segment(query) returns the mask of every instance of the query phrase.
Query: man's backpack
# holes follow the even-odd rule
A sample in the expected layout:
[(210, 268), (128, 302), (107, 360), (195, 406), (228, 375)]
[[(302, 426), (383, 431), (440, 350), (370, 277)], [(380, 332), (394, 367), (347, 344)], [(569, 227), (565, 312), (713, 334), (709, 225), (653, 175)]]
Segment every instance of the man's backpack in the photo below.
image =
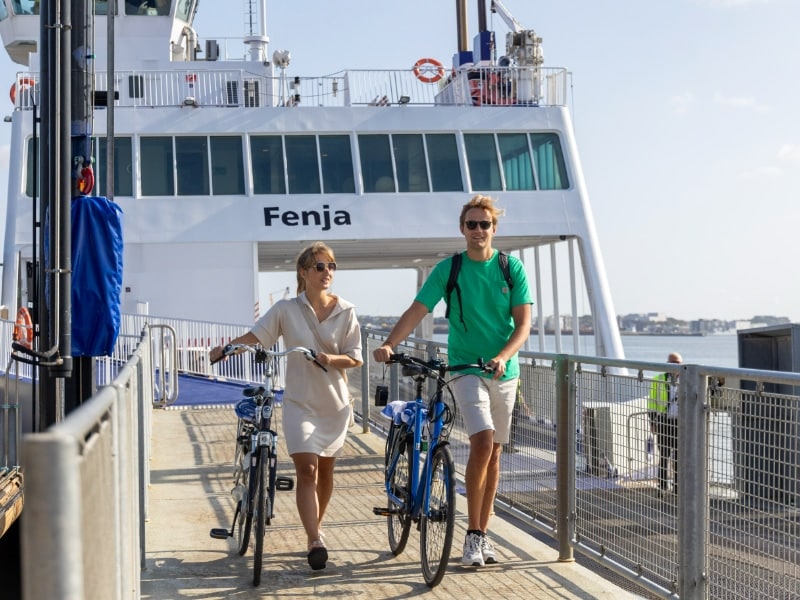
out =
[[(461, 267), (462, 261), (462, 253), (458, 252), (453, 255), (449, 277), (446, 287), (445, 294), (446, 309), (445, 318), (449, 319), (450, 309), (450, 300), (453, 289), (455, 290), (459, 305), (460, 311), (460, 320), (466, 332), (467, 328), (463, 318), (463, 307), (460, 287), (457, 282), (457, 277)], [(513, 282), (510, 271), (508, 255), (500, 250), (498, 253), (498, 263), (504, 278), (508, 285), (510, 291), (513, 287)]]

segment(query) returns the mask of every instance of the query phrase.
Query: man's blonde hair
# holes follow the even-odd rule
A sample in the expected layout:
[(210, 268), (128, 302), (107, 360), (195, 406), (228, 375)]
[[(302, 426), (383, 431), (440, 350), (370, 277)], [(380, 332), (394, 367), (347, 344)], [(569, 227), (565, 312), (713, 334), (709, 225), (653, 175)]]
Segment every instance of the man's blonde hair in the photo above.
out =
[(473, 197), (470, 201), (463, 205), (459, 220), (459, 227), (463, 228), (465, 221), (465, 216), (468, 211), (474, 208), (484, 209), (489, 211), (492, 217), (492, 222), (496, 227), (499, 217), (505, 212), (495, 206), (495, 200), (491, 197), (478, 194)]

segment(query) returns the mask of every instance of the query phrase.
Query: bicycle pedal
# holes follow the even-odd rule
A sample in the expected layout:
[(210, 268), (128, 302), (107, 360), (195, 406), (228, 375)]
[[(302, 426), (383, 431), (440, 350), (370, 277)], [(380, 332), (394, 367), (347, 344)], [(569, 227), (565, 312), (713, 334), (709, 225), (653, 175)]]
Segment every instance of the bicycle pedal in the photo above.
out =
[(391, 516), (399, 513), (398, 509), (394, 508), (373, 507), (373, 513), (378, 516)]
[(278, 476), (276, 479), (276, 489), (280, 491), (291, 491), (294, 487), (294, 481), (292, 478), (285, 476)]
[(227, 539), (233, 535), (227, 529), (219, 528), (212, 528), (210, 531), (210, 536), (215, 539)]

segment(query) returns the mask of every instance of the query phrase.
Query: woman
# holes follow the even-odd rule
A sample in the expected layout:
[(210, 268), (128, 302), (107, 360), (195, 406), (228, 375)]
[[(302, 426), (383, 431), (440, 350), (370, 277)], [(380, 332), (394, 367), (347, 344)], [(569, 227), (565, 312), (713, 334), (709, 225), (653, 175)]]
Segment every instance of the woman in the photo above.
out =
[[(283, 435), (296, 472), (296, 504), (308, 541), (308, 564), (315, 570), (326, 568), (328, 555), (320, 528), (333, 491), (333, 475), (335, 459), (343, 446), (351, 417), (351, 409), (345, 370), (362, 365), (361, 336), (354, 305), (330, 292), (336, 266), (333, 251), (322, 242), (316, 242), (302, 251), (296, 260), (298, 298), (279, 301), (255, 323), (251, 331), (233, 340), (233, 344), (259, 344), (268, 349), (282, 336), (286, 347), (302, 346), (316, 350), (318, 362), (326, 367), (327, 373), (297, 353), (289, 354), (283, 404)], [(211, 361), (217, 360), (222, 354), (221, 346), (211, 350)]]

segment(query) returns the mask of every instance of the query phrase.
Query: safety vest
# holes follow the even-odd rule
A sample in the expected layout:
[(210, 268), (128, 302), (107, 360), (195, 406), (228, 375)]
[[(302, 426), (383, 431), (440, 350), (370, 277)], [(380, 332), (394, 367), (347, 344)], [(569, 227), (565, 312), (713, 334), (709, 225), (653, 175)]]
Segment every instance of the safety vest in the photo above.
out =
[(664, 373), (655, 376), (651, 385), (649, 397), (647, 406), (649, 411), (664, 413), (668, 412), (669, 399), (671, 386), (669, 379), (669, 374)]

